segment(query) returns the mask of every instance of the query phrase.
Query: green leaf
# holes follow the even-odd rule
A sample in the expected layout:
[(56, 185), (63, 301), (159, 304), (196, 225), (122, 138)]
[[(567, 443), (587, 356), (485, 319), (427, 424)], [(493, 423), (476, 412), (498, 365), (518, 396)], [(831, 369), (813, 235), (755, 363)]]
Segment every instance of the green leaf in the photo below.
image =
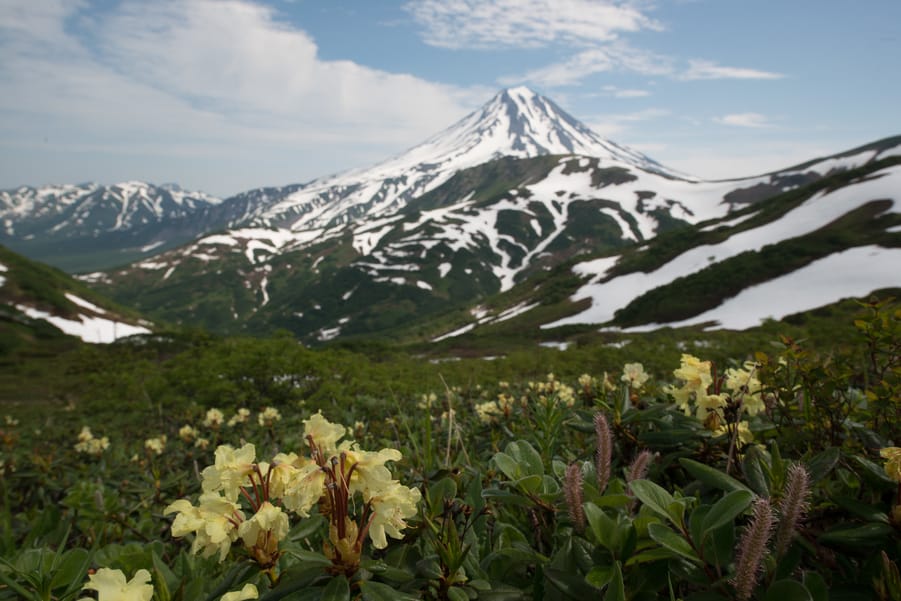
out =
[(754, 497), (753, 493), (743, 490), (734, 490), (723, 497), (713, 505), (705, 517), (702, 523), (703, 536), (705, 536), (711, 531), (731, 521), (746, 510), (750, 505)]
[(496, 488), (487, 488), (482, 491), (482, 497), (486, 499), (492, 499), (498, 502), (526, 507), (530, 507), (534, 505), (533, 501), (518, 493), (507, 490)]
[(766, 451), (755, 445), (750, 445), (745, 452), (745, 456), (742, 462), (742, 470), (749, 485), (757, 494), (768, 497), (770, 493), (770, 484), (772, 480), (772, 475), (770, 465), (770, 459)]
[(362, 593), (362, 597), (364, 601), (418, 601), (418, 597), (397, 590), (392, 587), (381, 583), (370, 581), (361, 581), (360, 586)]
[(669, 492), (650, 480), (638, 479), (629, 483), (630, 488), (634, 496), (660, 516), (666, 519), (670, 519), (669, 507), (675, 500)]
[(829, 589), (824, 579), (819, 573), (810, 571), (812, 572), (805, 572), (803, 580), (805, 586), (810, 593), (813, 601), (829, 601)]
[(321, 597), (321, 601), (348, 601), (350, 598), (350, 587), (347, 578), (342, 574), (331, 579), (325, 587)]
[(520, 464), (511, 456), (503, 452), (499, 452), (494, 455), (493, 460), (498, 469), (506, 475), (509, 480), (514, 481), (518, 480), (522, 474)]
[(562, 569), (548, 566), (544, 570), (544, 576), (551, 583), (561, 592), (569, 598), (580, 600), (594, 597), (599, 593), (585, 579), (578, 571)]
[(518, 479), (514, 483), (516, 487), (528, 494), (536, 495), (540, 493), (542, 488), (542, 476), (538, 475), (530, 475)]
[(429, 486), (427, 494), (428, 502), (433, 515), (439, 515), (443, 509), (445, 499), (452, 499), (456, 497), (457, 491), (457, 486), (454, 480), (448, 477), (445, 477)]
[(65, 553), (54, 574), (51, 583), (51, 589), (55, 589), (70, 585), (74, 583), (80, 583), (84, 581), (91, 561), (91, 555), (86, 549), (76, 548)]
[(892, 534), (893, 530), (890, 525), (882, 523), (872, 523), (857, 527), (846, 527), (835, 529), (822, 535), (818, 539), (820, 543), (845, 545), (848, 546), (880, 546), (886, 542), (886, 538)]
[(829, 447), (812, 458), (807, 463), (807, 468), (812, 482), (817, 482), (824, 479), (832, 470), (838, 462), (841, 456), (841, 450), (837, 447)]
[(610, 543), (613, 537), (613, 533), (616, 526), (614, 520), (605, 513), (602, 509), (591, 503), (585, 503), (583, 506), (588, 523), (595, 542), (604, 546), (611, 550)]
[(651, 523), (648, 528), (648, 532), (651, 538), (670, 551), (678, 555), (697, 563), (702, 563), (700, 559), (695, 553), (688, 542), (682, 537), (665, 525), (657, 523)]
[(613, 565), (606, 565), (604, 566), (595, 566), (587, 573), (585, 578), (588, 583), (596, 588), (601, 589), (609, 584), (613, 577)]
[(769, 587), (763, 601), (813, 601), (813, 597), (803, 584), (793, 580), (786, 579), (776, 581)]
[(736, 479), (722, 472), (717, 469), (691, 459), (682, 457), (678, 460), (682, 466), (690, 475), (708, 486), (728, 492), (736, 490), (741, 490), (752, 492), (750, 488)]
[(889, 523), (889, 518), (887, 514), (879, 508), (856, 500), (850, 497), (839, 495), (833, 495), (832, 501), (855, 516), (859, 517), (872, 522), (878, 522)]
[(522, 473), (529, 475), (544, 475), (544, 465), (540, 455), (527, 441), (521, 440), (509, 443), (504, 451), (515, 460), (521, 467)]
[(619, 560), (613, 563), (613, 570), (611, 579), (604, 597), (604, 601), (624, 601), (626, 600), (622, 573)]
[(469, 601), (469, 596), (463, 588), (456, 586), (451, 586), (447, 591), (447, 596), (450, 601)]

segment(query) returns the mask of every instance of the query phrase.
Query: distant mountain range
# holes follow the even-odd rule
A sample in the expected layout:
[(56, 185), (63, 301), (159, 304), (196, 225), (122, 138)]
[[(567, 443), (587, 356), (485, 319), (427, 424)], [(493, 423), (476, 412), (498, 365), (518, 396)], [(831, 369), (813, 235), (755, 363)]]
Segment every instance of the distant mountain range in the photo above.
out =
[[(901, 287), (901, 276), (888, 266), (900, 264), (901, 136), (761, 176), (710, 183), (678, 173), (637, 152), (602, 139), (550, 101), (523, 87), (502, 91), (479, 110), (415, 148), (378, 165), (291, 186), (253, 190), (224, 200), (141, 184), (95, 187), (78, 196), (72, 187), (5, 192), (0, 197), (6, 244), (22, 252), (68, 243), (97, 263), (97, 255), (140, 258), (130, 265), (84, 276), (95, 288), (158, 319), (207, 327), (220, 332), (263, 332), (284, 327), (310, 343), (341, 337), (372, 335), (437, 340), (512, 319), (551, 328), (578, 325), (635, 328), (698, 323), (744, 328), (769, 315), (778, 316), (881, 288)], [(53, 225), (41, 236), (40, 223)], [(798, 285), (812, 294), (790, 291)]]

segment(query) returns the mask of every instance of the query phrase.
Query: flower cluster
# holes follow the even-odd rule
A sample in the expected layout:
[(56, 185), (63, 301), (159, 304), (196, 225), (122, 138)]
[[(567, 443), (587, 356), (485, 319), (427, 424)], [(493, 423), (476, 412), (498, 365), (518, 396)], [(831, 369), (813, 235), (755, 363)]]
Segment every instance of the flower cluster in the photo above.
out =
[(500, 417), (509, 418), (516, 402), (515, 398), (511, 395), (506, 393), (500, 393), (496, 400), (477, 403), (474, 407), (479, 419), (484, 423), (489, 423), (496, 422)]
[[(208, 556), (218, 554), (220, 562), (226, 557), (233, 543), (240, 540), (250, 556), (264, 568), (274, 567), (279, 555), (279, 543), (289, 531), (289, 512), (301, 518), (309, 517), (314, 505), (329, 518), (330, 528), (326, 550), (337, 571), (352, 573), (357, 567), (363, 542), (368, 534), (375, 548), (386, 548), (388, 536), (401, 539), (406, 519), (415, 515), (420, 497), (418, 489), (406, 487), (392, 477), (385, 462), (401, 460), (401, 453), (393, 448), (369, 453), (351, 441), (341, 441), (347, 430), (343, 425), (330, 423), (319, 413), (304, 421), (304, 430), (309, 452), (309, 457), (290, 453), (278, 453), (270, 463), (256, 461), (254, 445), (246, 444), (238, 450), (225, 444), (216, 449), (214, 464), (202, 471), (202, 493), (196, 506), (184, 499), (176, 501), (166, 508), (165, 513), (178, 513), (172, 525), (172, 536), (181, 537), (194, 532), (193, 552)], [(356, 494), (362, 498), (362, 510), (356, 522), (350, 514)]]
[(272, 427), (276, 421), (280, 421), (282, 417), (278, 409), (271, 407), (266, 407), (258, 416), (258, 422), (261, 427)]
[(74, 448), (77, 452), (97, 456), (101, 455), (110, 445), (109, 440), (106, 436), (99, 438), (95, 438), (88, 426), (84, 426), (78, 436), (78, 443), (74, 444)]
[(161, 455), (164, 451), (167, 440), (167, 436), (164, 434), (157, 437), (146, 439), (144, 443), (144, 446), (147, 451), (156, 455)]
[(731, 433), (730, 426), (734, 428), (740, 440), (744, 445), (753, 441), (753, 435), (747, 421), (737, 419), (743, 414), (753, 416), (763, 411), (765, 407), (761, 391), (762, 385), (755, 375), (756, 365), (752, 362), (746, 362), (742, 368), (729, 368), (721, 380), (716, 380), (712, 372), (712, 365), (710, 361), (702, 361), (698, 358), (688, 354), (682, 354), (680, 367), (673, 371), (673, 375), (682, 381), (681, 386), (669, 386), (665, 391), (673, 396), (677, 406), (687, 415), (693, 414), (709, 429), (718, 434)]
[(901, 448), (897, 447), (888, 447), (880, 450), (880, 456), (887, 461), (886, 462), (884, 467), (885, 471), (889, 478), (901, 484)]
[(575, 404), (576, 396), (573, 388), (557, 380), (553, 373), (549, 373), (544, 382), (529, 381), (528, 386), (529, 391), (538, 395), (538, 399), (541, 403), (546, 404), (550, 401), (554, 401), (565, 405), (571, 407)]

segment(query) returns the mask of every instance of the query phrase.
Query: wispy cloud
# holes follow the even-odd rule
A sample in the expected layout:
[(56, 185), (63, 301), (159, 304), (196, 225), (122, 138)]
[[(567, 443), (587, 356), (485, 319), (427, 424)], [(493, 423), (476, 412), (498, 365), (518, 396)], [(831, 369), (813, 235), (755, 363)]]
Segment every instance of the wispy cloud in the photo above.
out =
[(644, 110), (627, 113), (615, 114), (597, 115), (584, 120), (591, 130), (605, 137), (610, 137), (619, 135), (628, 130), (630, 126), (647, 121), (667, 117), (671, 115), (671, 111), (666, 109), (654, 108), (644, 109)]
[(650, 96), (651, 92), (641, 89), (625, 89), (610, 85), (606, 85), (603, 89), (606, 93), (616, 98), (640, 98)]
[(608, 0), (419, 0), (406, 3), (405, 8), (423, 28), (422, 37), (425, 42), (434, 46), (457, 49), (512, 47), (517, 48), (534, 48), (557, 42), (580, 45), (614, 40), (620, 32), (633, 32), (646, 29), (656, 30), (663, 28), (660, 24), (638, 9), (634, 3)]
[(743, 67), (724, 66), (709, 60), (688, 60), (686, 68), (679, 59), (631, 46), (624, 41), (625, 35), (645, 30), (660, 31), (665, 26), (649, 14), (654, 4), (647, 2), (612, 0), (411, 0), (404, 6), (420, 27), (422, 39), (428, 44), (449, 49), (488, 50), (503, 48), (538, 48), (552, 45), (573, 49), (574, 53), (567, 58), (527, 72), (500, 78), (501, 85), (526, 82), (548, 87), (575, 86), (591, 75), (611, 71), (626, 71), (649, 75), (661, 75), (683, 80), (722, 79), (776, 79), (784, 76), (779, 73)]
[(500, 83), (504, 85), (526, 82), (549, 87), (576, 85), (589, 76), (598, 73), (612, 71), (629, 71), (649, 75), (664, 75), (673, 71), (669, 60), (660, 56), (633, 48), (624, 43), (615, 43), (581, 51), (564, 61), (552, 64), (518, 75), (501, 78)]
[(720, 117), (714, 118), (714, 122), (724, 125), (749, 128), (763, 128), (772, 127), (772, 124), (766, 116), (758, 113), (749, 112), (747, 113), (742, 113), (728, 114)]
[[(105, 12), (86, 9), (80, 2), (11, 0), (0, 7), (0, 134), (6, 147), (13, 143), (33, 144), (46, 139), (54, 151), (69, 151), (78, 147), (99, 147), (111, 152), (154, 154), (168, 145), (175, 153), (196, 147), (197, 157), (239, 151), (263, 162), (283, 161), (286, 155), (315, 157), (310, 163), (298, 163), (297, 181), (382, 157), (435, 132), (435, 124), (452, 122), (483, 99), (488, 92), (439, 84), (409, 75), (380, 71), (349, 61), (326, 61), (319, 57), (316, 43), (307, 33), (279, 19), (277, 11), (248, 0), (211, 0), (143, 2), (128, 0)], [(326, 150), (350, 147), (356, 156)]]
[(688, 69), (680, 75), (680, 79), (689, 80), (714, 79), (779, 79), (784, 77), (784, 74), (754, 69), (724, 66), (716, 64), (715, 62), (704, 60), (690, 60)]

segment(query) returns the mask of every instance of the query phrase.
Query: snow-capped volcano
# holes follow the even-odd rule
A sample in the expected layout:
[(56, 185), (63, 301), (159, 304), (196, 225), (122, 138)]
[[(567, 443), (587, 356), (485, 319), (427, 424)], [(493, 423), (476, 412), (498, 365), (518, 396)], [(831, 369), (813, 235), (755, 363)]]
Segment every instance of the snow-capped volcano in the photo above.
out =
[(258, 211), (252, 219), (252, 225), (288, 228), (295, 231), (328, 228), (349, 223), (364, 215), (370, 219), (398, 210), (410, 200), (438, 187), (459, 171), (505, 156), (527, 158), (551, 154), (579, 154), (599, 158), (605, 166), (635, 167), (676, 178), (684, 176), (666, 168), (640, 153), (604, 139), (561, 109), (550, 100), (525, 87), (502, 90), (481, 108), (416, 147), (370, 168), (359, 169), (315, 180)]

